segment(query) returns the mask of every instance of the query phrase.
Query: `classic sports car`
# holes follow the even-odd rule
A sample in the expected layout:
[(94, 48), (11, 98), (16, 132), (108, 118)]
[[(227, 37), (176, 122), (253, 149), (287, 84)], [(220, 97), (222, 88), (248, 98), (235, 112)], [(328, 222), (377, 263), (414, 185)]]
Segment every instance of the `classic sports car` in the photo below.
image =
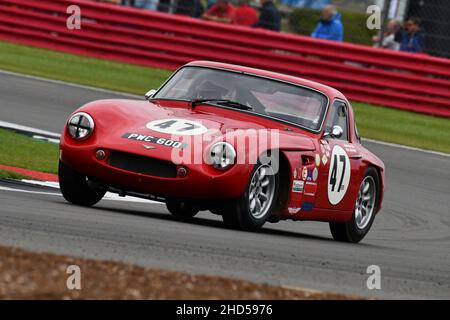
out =
[(296, 77), (234, 65), (202, 61), (196, 61), (181, 67), (157, 90), (151, 90), (146, 95), (146, 100), (103, 100), (89, 103), (76, 111), (69, 117), (61, 138), (60, 149), (59, 178), (61, 191), (66, 200), (78, 205), (91, 206), (101, 200), (106, 191), (165, 202), (169, 212), (176, 216), (191, 217), (203, 209), (221, 215), (227, 227), (244, 230), (257, 230), (266, 222), (277, 222), (281, 220), (312, 220), (329, 222), (331, 233), (336, 241), (358, 242), (367, 234), (382, 204), (385, 170), (382, 161), (361, 145), (351, 105), (341, 93), (332, 88)]

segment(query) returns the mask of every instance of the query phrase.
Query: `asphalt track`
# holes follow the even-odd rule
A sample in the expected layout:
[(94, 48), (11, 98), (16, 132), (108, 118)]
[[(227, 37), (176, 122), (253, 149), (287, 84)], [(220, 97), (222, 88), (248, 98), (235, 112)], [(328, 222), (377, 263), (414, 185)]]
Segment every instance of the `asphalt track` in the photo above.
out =
[[(191, 221), (178, 220), (168, 214), (164, 206), (159, 204), (102, 200), (97, 206), (88, 209), (71, 205), (65, 202), (57, 190), (0, 181), (0, 245), (11, 245), (31, 249), (99, 259), (119, 260), (142, 265), (183, 271), (231, 276), (262, 282), (384, 298), (450, 299), (450, 157), (373, 143), (364, 144), (383, 159), (387, 169), (387, 191), (383, 210), (377, 217), (371, 231), (361, 244), (356, 245), (333, 242), (326, 223), (302, 222), (284, 222), (277, 224), (267, 224), (259, 234), (226, 230), (218, 217), (208, 213), (201, 213)], [(121, 95), (0, 73), (0, 120), (56, 132), (60, 131), (68, 114), (83, 103), (96, 99), (116, 97)], [(381, 269), (381, 290), (368, 290), (366, 268), (370, 265), (378, 265)]]

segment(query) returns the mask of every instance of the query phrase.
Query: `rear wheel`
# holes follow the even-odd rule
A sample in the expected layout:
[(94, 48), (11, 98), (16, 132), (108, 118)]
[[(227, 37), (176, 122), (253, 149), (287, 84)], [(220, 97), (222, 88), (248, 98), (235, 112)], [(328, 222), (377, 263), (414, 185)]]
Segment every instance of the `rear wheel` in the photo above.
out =
[(174, 200), (167, 200), (166, 205), (167, 208), (170, 213), (175, 216), (182, 217), (192, 217), (196, 215), (199, 211), (197, 208), (193, 207), (190, 203), (182, 201)]
[(276, 202), (276, 196), (278, 191), (279, 179), (279, 175), (275, 173), (273, 167), (269, 164), (265, 164), (257, 163), (250, 179), (249, 185), (243, 195), (238, 199), (232, 202), (223, 215), (224, 224), (229, 228), (242, 230), (253, 231), (260, 229), (271, 215)]
[(86, 206), (92, 206), (99, 202), (102, 199), (106, 192), (106, 190), (94, 187), (89, 184), (87, 176), (80, 173), (65, 164), (61, 161), (59, 161), (59, 168), (58, 173), (60, 189), (63, 196), (67, 201), (77, 205)]
[(350, 221), (343, 223), (330, 222), (330, 230), (334, 239), (338, 241), (357, 243), (362, 240), (369, 231), (373, 223), (375, 216), (375, 208), (377, 203), (379, 186), (379, 179), (375, 168), (369, 167), (366, 172), (362, 182), (356, 199), (354, 213)]

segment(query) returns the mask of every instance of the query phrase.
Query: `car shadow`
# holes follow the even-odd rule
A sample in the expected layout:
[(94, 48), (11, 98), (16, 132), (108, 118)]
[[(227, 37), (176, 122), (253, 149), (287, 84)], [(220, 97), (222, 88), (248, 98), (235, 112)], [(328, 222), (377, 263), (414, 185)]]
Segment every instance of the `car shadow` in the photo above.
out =
[[(104, 210), (121, 214), (125, 214), (133, 216), (156, 219), (160, 220), (186, 223), (194, 225), (204, 226), (222, 229), (231, 230), (224, 226), (223, 222), (219, 220), (215, 220), (198, 217), (189, 218), (177, 217), (165, 212), (142, 211), (134, 209), (134, 210), (118, 208), (112, 208), (108, 206), (95, 206), (91, 208), (93, 209), (105, 211)], [(270, 228), (270, 224), (266, 224), (263, 228), (256, 233), (278, 236), (293, 238), (308, 239), (327, 241), (335, 243), (335, 241), (330, 237), (320, 236), (297, 232), (274, 229)], [(238, 232), (244, 232), (243, 230)]]
[[(97, 205), (89, 209), (102, 211), (113, 212), (121, 215), (125, 214), (127, 215), (145, 218), (149, 218), (167, 221), (179, 222), (202, 226), (228, 230), (231, 232), (246, 232), (244, 231), (231, 230), (226, 228), (221, 220), (215, 220), (199, 217), (187, 218), (177, 217), (169, 214), (163, 209), (158, 212), (147, 211), (144, 209), (136, 209), (116, 208), (105, 205)], [(282, 237), (323, 241), (334, 245), (343, 246), (348, 246), (354, 249), (358, 247), (386, 249), (387, 247), (369, 243), (363, 241), (357, 244), (338, 242), (334, 240), (331, 236), (329, 237), (298, 232), (285, 230), (282, 230), (270, 228), (270, 223), (268, 223), (260, 230), (254, 233), (264, 234)], [(74, 206), (74, 205), (66, 202), (62, 202), (69, 206)]]

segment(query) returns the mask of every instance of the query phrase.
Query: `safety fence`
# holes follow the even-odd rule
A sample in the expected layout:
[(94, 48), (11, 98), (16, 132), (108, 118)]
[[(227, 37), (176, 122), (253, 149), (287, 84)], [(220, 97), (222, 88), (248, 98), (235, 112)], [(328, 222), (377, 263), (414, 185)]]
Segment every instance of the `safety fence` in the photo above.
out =
[[(174, 69), (192, 60), (211, 60), (244, 65), (298, 76), (317, 81), (335, 87), (352, 100), (445, 117), (450, 117), (450, 60), (419, 54), (411, 54), (346, 43), (339, 43), (302, 36), (203, 21), (194, 18), (83, 0), (0, 0), (0, 39), (13, 42), (77, 54), (166, 69)], [(77, 4), (81, 9), (81, 29), (69, 29), (66, 24), (68, 16), (67, 7)]]

